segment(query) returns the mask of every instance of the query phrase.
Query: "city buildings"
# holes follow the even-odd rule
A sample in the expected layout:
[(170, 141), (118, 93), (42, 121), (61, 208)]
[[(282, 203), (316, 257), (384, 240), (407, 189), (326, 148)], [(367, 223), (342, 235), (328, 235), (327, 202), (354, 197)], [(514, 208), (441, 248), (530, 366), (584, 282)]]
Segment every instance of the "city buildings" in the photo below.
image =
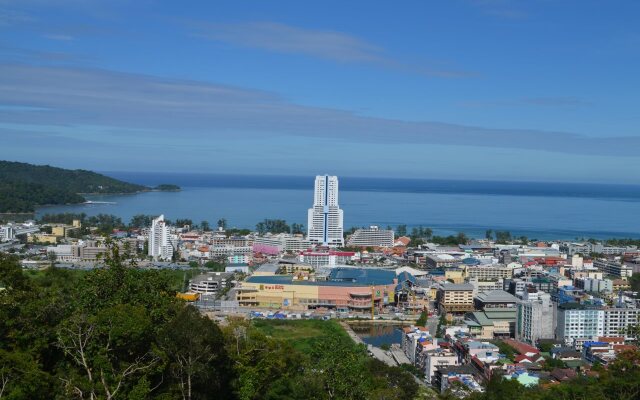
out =
[(474, 310), (473, 295), (474, 287), (470, 284), (456, 284), (444, 283), (439, 286), (437, 290), (436, 300), (441, 313), (461, 314)]
[(628, 265), (622, 264), (618, 262), (605, 260), (594, 260), (594, 267), (601, 271), (606, 275), (609, 275), (623, 279), (628, 278), (633, 274), (633, 270)]
[(524, 292), (522, 299), (517, 306), (516, 339), (534, 345), (541, 339), (553, 339), (555, 334), (555, 324), (556, 324), (554, 303), (552, 303), (550, 294), (544, 292), (540, 292), (533, 288), (530, 288)]
[(630, 340), (630, 336), (625, 334), (626, 328), (640, 323), (640, 309), (634, 306), (626, 305), (619, 305), (615, 307), (608, 307), (604, 309), (604, 314), (603, 331), (601, 336), (609, 337), (618, 336), (624, 336)]
[(314, 267), (329, 266), (344, 265), (349, 263), (353, 260), (357, 253), (349, 251), (338, 251), (326, 249), (320, 249), (316, 250), (301, 251), (298, 256), (298, 260), (302, 263), (308, 264)]
[(465, 266), (465, 276), (471, 278), (476, 278), (480, 281), (485, 281), (512, 278), (513, 276), (514, 267), (502, 264), (488, 265), (484, 265), (480, 265), (470, 266)]
[(289, 274), (284, 275), (276, 273), (281, 269), (276, 265), (265, 265), (244, 281), (236, 288), (238, 301), (241, 306), (254, 306), (304, 310), (308, 309), (323, 308), (357, 312), (370, 312), (372, 308), (377, 309), (393, 301), (394, 297), (394, 290), (398, 282), (395, 272), (369, 268), (353, 268), (339, 267), (331, 269), (329, 274), (325, 276), (316, 276), (307, 273)]
[(0, 227), (0, 242), (4, 241), (8, 241), (14, 239), (15, 237), (15, 231), (12, 225), (3, 225), (1, 226)]
[(573, 344), (578, 339), (585, 339), (592, 340), (600, 336), (618, 336), (625, 335), (625, 329), (629, 326), (637, 324), (639, 320), (640, 310), (634, 306), (624, 305), (619, 305), (615, 307), (606, 307), (598, 305), (586, 304), (566, 303), (558, 306), (557, 329), (557, 337), (564, 340), (566, 344)]
[(189, 281), (189, 291), (192, 292), (201, 294), (205, 296), (215, 296), (223, 289), (227, 287), (229, 279), (234, 275), (231, 273), (225, 273), (217, 272), (197, 276)]
[(424, 364), (425, 380), (427, 383), (431, 384), (438, 369), (448, 366), (455, 366), (460, 365), (458, 355), (449, 349), (443, 348), (434, 350), (428, 351), (426, 355)]
[(334, 247), (344, 245), (343, 232), (343, 211), (339, 208), (338, 199), (338, 178), (334, 176), (325, 175), (316, 177), (315, 182), (313, 207), (308, 210), (308, 233), (307, 238), (311, 243)]
[(36, 233), (40, 231), (40, 227), (32, 221), (28, 221), (24, 223), (9, 223), (4, 225), (0, 225), (0, 242), (12, 240), (21, 235), (30, 235)]
[(280, 234), (268, 234), (254, 237), (253, 244), (253, 251), (271, 255), (276, 255), (282, 252), (296, 252), (309, 249), (314, 246), (310, 240), (306, 239), (301, 235), (293, 235), (285, 233)]
[(595, 293), (606, 292), (610, 293), (613, 292), (613, 281), (609, 279), (580, 278), (575, 280), (576, 286), (577, 287), (582, 289), (586, 292), (593, 292)]
[(164, 215), (160, 215), (160, 216), (152, 220), (152, 224), (149, 232), (148, 253), (154, 260), (172, 260), (174, 248), (171, 242), (169, 229), (164, 219)]
[(357, 229), (350, 237), (347, 243), (348, 246), (353, 247), (384, 247), (388, 248), (394, 246), (394, 231), (381, 229), (377, 226), (371, 226), (368, 228)]
[(581, 254), (584, 256), (590, 255), (591, 253), (607, 255), (619, 255), (631, 251), (637, 250), (637, 247), (633, 246), (626, 247), (616, 246), (607, 246), (601, 243), (595, 243), (586, 242), (582, 243), (565, 243), (561, 248), (570, 256), (577, 254)]

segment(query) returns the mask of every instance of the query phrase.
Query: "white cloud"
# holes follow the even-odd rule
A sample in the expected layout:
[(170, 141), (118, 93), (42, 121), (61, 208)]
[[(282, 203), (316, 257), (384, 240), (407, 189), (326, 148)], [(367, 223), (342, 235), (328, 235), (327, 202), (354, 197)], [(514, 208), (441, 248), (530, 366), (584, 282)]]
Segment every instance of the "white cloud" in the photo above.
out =
[(428, 65), (409, 65), (393, 58), (381, 47), (354, 36), (342, 32), (327, 30), (316, 30), (298, 27), (272, 22), (251, 22), (232, 24), (217, 24), (192, 22), (187, 24), (196, 31), (196, 36), (210, 40), (228, 43), (233, 45), (279, 53), (303, 55), (325, 60), (344, 63), (367, 63), (386, 68), (400, 70), (423, 75), (450, 78), (466, 77), (475, 75), (474, 73), (453, 69), (445, 69)]
[(34, 107), (29, 113), (0, 109), (0, 120), (15, 127), (21, 124), (66, 126), (106, 126), (136, 130), (135, 135), (141, 135), (150, 140), (169, 138), (177, 143), (182, 138), (210, 143), (230, 135), (242, 135), (249, 138), (280, 137), (324, 138), (351, 143), (401, 143), (415, 145), (428, 145), (432, 144), (548, 151), (567, 154), (608, 155), (638, 157), (637, 150), (640, 146), (640, 136), (614, 137), (594, 137), (573, 133), (517, 129), (496, 129), (427, 121), (419, 122), (361, 116), (350, 111), (304, 106), (288, 102), (271, 93), (202, 82), (160, 78), (152, 76), (112, 72), (107, 70), (15, 65), (0, 65), (0, 104)]
[(48, 39), (60, 41), (71, 41), (75, 39), (73, 36), (65, 34), (45, 34), (44, 37)]

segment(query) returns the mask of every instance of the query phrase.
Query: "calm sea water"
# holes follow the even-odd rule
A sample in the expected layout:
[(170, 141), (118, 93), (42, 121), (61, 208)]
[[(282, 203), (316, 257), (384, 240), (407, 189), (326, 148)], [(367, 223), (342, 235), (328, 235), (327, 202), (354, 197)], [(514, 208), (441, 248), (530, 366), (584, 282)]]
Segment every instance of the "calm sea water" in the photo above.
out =
[[(483, 237), (486, 229), (511, 231), (513, 235), (542, 239), (573, 239), (577, 237), (640, 237), (640, 186), (543, 183), (379, 179), (340, 177), (340, 204), (344, 211), (345, 227), (376, 225), (385, 226), (402, 224), (431, 227), (436, 234), (445, 235), (463, 232), (474, 237)], [(168, 219), (189, 218), (197, 222), (207, 219), (213, 226), (219, 218), (226, 218), (230, 227), (253, 228), (256, 223), (266, 218), (276, 218), (306, 224), (307, 210), (312, 205), (314, 177), (243, 176), (192, 174), (162, 174), (113, 172), (107, 174), (126, 181), (148, 185), (163, 183), (176, 183), (184, 189), (179, 192), (152, 192), (133, 195), (89, 196), (90, 200), (112, 202), (116, 204), (105, 204), (41, 207), (37, 213), (83, 212), (89, 215), (102, 213), (115, 214), (127, 221), (135, 214), (164, 214)]]

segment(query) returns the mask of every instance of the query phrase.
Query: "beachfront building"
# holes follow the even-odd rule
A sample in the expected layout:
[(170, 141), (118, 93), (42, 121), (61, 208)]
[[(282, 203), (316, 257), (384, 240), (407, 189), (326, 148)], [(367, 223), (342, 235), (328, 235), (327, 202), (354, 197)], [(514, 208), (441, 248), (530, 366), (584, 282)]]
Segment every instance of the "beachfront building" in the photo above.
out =
[(169, 229), (164, 219), (164, 215), (161, 215), (153, 220), (149, 234), (148, 255), (152, 257), (155, 260), (171, 260), (173, 256), (173, 246), (171, 242)]
[(351, 247), (383, 247), (388, 248), (394, 246), (394, 231), (381, 229), (377, 226), (371, 226), (368, 228), (357, 229), (351, 236), (348, 241), (347, 245)]
[(277, 273), (280, 268), (276, 266), (272, 268), (260, 268), (260, 274), (255, 274), (243, 281), (236, 289), (236, 298), (241, 306), (253, 306), (299, 310), (322, 308), (344, 311), (369, 313), (374, 306), (375, 310), (394, 300), (394, 289), (398, 282), (395, 272), (369, 268), (355, 268), (339, 267), (332, 269), (328, 276), (321, 278), (305, 275), (301, 277), (295, 274), (291, 275), (281, 275)]
[(315, 183), (313, 207), (308, 210), (308, 235), (307, 239), (312, 243), (335, 247), (344, 245), (343, 232), (343, 210), (340, 209), (338, 203), (338, 178), (335, 176), (323, 175), (325, 176), (316, 176)]

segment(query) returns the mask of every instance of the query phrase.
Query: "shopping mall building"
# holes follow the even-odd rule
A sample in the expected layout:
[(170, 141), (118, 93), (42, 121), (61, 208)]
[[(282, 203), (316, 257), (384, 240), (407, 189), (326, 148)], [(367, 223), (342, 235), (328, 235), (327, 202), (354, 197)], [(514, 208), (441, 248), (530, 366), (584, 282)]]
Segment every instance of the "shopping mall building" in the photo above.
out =
[(237, 300), (241, 306), (268, 307), (295, 310), (304, 310), (322, 308), (353, 312), (361, 311), (365, 312), (371, 310), (372, 306), (378, 308), (394, 301), (394, 291), (398, 283), (396, 272), (370, 268), (334, 267), (326, 276), (310, 275), (298, 275), (294, 274), (282, 275), (277, 274), (275, 270), (270, 273), (264, 273), (255, 274), (243, 281), (237, 289)]

